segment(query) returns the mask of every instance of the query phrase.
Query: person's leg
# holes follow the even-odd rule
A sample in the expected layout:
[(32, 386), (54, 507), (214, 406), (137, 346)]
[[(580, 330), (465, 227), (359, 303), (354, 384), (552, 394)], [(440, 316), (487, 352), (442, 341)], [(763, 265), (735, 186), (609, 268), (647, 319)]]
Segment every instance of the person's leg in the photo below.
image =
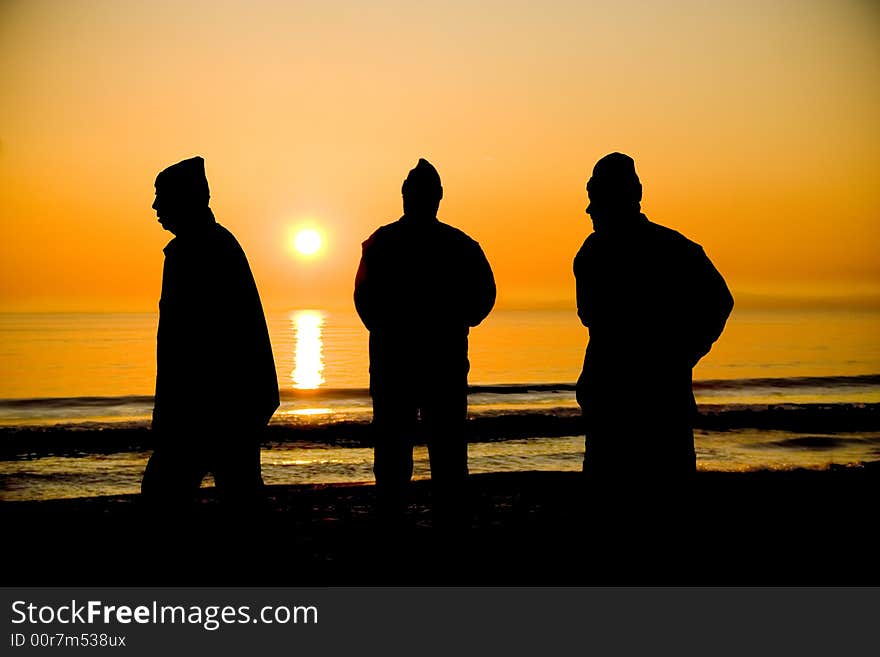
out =
[(374, 474), (376, 480), (377, 508), (381, 519), (393, 523), (401, 520), (406, 507), (409, 484), (413, 473), (412, 443), (417, 424), (418, 411), (414, 399), (411, 395), (373, 395)]
[(263, 496), (263, 482), (261, 474), (261, 452), (260, 437), (264, 427), (240, 426), (235, 424), (218, 431), (213, 470), (218, 497), (222, 504), (230, 509), (252, 510), (259, 507)]
[(206, 516), (206, 527), (203, 533), (214, 537), (215, 548), (210, 556), (218, 575), (227, 575), (234, 578), (251, 572), (251, 568), (265, 552), (267, 542), (277, 528), (267, 521), (267, 510), (261, 473), (260, 450), (260, 436), (262, 427), (232, 425), (217, 431), (215, 438), (216, 444), (212, 451), (212, 468), (219, 505), (214, 513)]
[(189, 506), (198, 490), (206, 470), (199, 462), (197, 451), (186, 431), (167, 431), (157, 436), (157, 443), (144, 471), (141, 487), (142, 498), (152, 507), (180, 511)]
[(192, 575), (194, 546), (202, 544), (200, 516), (195, 505), (195, 498), (207, 469), (198, 457), (198, 451), (190, 441), (191, 433), (187, 431), (165, 432), (160, 436), (154, 451), (147, 464), (141, 485), (143, 506), (142, 529), (138, 548), (149, 557), (146, 566), (160, 578), (177, 578)]
[(429, 451), (435, 524), (461, 526), (468, 523), (468, 452), (466, 430), (467, 402), (466, 386), (457, 386), (453, 389), (437, 391), (424, 400), (422, 407), (422, 419)]
[(666, 528), (677, 534), (694, 522), (693, 513), (696, 477), (696, 460), (693, 441), (693, 429), (683, 421), (665, 424), (657, 423), (653, 428), (649, 449), (644, 449), (647, 454), (646, 464), (642, 469), (642, 478), (646, 492), (646, 507), (654, 523), (661, 533)]
[(611, 427), (612, 422), (598, 412), (586, 417), (587, 425), (583, 466), (584, 482), (583, 508), (586, 540), (598, 563), (606, 563), (617, 551), (621, 528), (628, 527), (629, 515), (628, 510), (623, 502), (630, 493), (626, 484), (627, 474), (625, 465), (626, 457), (620, 453), (619, 445), (628, 438), (620, 425), (616, 422), (616, 430)]

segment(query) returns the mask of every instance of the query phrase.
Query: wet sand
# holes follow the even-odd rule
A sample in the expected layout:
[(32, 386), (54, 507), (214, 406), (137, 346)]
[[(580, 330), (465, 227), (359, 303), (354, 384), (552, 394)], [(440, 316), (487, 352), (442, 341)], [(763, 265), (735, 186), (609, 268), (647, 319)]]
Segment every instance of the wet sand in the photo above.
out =
[(6, 558), (5, 585), (209, 585), (298, 586), (371, 585), (880, 585), (880, 566), (873, 537), (880, 494), (880, 462), (861, 467), (744, 473), (701, 472), (687, 498), (671, 507), (644, 507), (651, 494), (635, 500), (601, 498), (587, 491), (579, 473), (527, 472), (471, 476), (472, 519), (467, 527), (451, 533), (432, 526), (429, 481), (414, 482), (405, 527), (389, 530), (376, 521), (373, 485), (270, 486), (265, 509), (239, 516), (226, 512), (207, 488), (192, 510), (180, 518), (149, 515), (136, 495), (0, 504)]

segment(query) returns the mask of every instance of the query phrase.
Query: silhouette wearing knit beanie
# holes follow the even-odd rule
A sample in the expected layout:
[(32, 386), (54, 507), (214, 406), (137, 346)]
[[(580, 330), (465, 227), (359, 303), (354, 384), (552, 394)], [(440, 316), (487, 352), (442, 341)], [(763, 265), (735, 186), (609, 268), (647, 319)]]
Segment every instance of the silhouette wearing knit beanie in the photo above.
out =
[(615, 482), (631, 493), (662, 482), (685, 482), (696, 472), (692, 425), (696, 409), (692, 389), (692, 369), (721, 335), (734, 302), (723, 279), (700, 246), (675, 231), (649, 221), (641, 212), (642, 186), (631, 157), (614, 152), (597, 161), (587, 187), (589, 205), (586, 210), (592, 219), (594, 232), (586, 238), (574, 261), (579, 317), (590, 333), (577, 394), (587, 425), (584, 469), (592, 481)]
[(467, 405), (468, 343), (469, 328), (477, 326), (489, 313), (495, 302), (495, 285), (491, 268), (479, 244), (461, 231), (436, 219), (443, 190), (437, 171), (427, 160), (420, 159), (402, 185), (404, 215), (397, 221), (379, 228), (365, 241), (355, 283), (354, 301), (359, 315), (370, 332), (370, 390), (373, 401), (375, 442), (374, 469), (381, 516), (393, 523), (400, 521), (413, 468), (412, 446), (419, 429), (428, 442), (433, 487), (435, 522), (441, 525), (463, 521), (467, 471), (467, 444), (464, 434)]
[(142, 482), (142, 493), (159, 508), (179, 509), (192, 499), (205, 475), (212, 471), (219, 495), (234, 506), (252, 506), (261, 492), (260, 447), (261, 434), (279, 403), (277, 379), (266, 323), (257, 288), (244, 252), (232, 233), (217, 223), (208, 204), (210, 196), (203, 158), (193, 157), (166, 168), (156, 177), (154, 208), (161, 226), (176, 235), (163, 250), (165, 255), (157, 337), (157, 375), (152, 429), (156, 448), (147, 465)]

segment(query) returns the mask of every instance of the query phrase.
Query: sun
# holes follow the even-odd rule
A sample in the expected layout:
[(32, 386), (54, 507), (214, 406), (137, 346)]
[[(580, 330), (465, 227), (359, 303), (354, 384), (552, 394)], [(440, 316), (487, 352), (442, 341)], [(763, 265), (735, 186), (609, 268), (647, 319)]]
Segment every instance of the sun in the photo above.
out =
[(293, 248), (297, 254), (308, 257), (314, 256), (322, 249), (323, 241), (321, 234), (313, 228), (303, 228), (295, 231), (292, 240), (292, 244)]

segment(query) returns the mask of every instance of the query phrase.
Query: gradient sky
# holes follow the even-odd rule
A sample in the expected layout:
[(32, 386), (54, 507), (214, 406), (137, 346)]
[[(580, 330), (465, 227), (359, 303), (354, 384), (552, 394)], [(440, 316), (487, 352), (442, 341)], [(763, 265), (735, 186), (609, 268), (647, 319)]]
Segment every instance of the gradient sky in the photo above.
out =
[[(649, 217), (701, 242), (740, 300), (780, 294), (795, 298), (856, 295), (880, 298), (877, 195), (880, 184), (880, 12), (874, 3), (838, 0), (678, 2), (393, 2), (162, 2), (1, 0), (0, 13), (0, 310), (152, 310), (158, 299), (165, 234), (150, 207), (157, 171), (195, 153), (205, 156), (215, 215), (241, 240), (268, 308), (348, 306), (362, 239), (400, 214), (400, 183), (419, 156), (434, 162), (447, 192), (439, 216), (479, 239), (495, 269), (501, 306), (573, 304), (572, 258), (589, 230), (584, 186), (595, 160), (614, 149), (633, 155), (644, 186), (643, 208)], [(309, 221), (326, 232), (324, 257), (308, 261), (294, 257), (288, 245), (291, 228)]]

